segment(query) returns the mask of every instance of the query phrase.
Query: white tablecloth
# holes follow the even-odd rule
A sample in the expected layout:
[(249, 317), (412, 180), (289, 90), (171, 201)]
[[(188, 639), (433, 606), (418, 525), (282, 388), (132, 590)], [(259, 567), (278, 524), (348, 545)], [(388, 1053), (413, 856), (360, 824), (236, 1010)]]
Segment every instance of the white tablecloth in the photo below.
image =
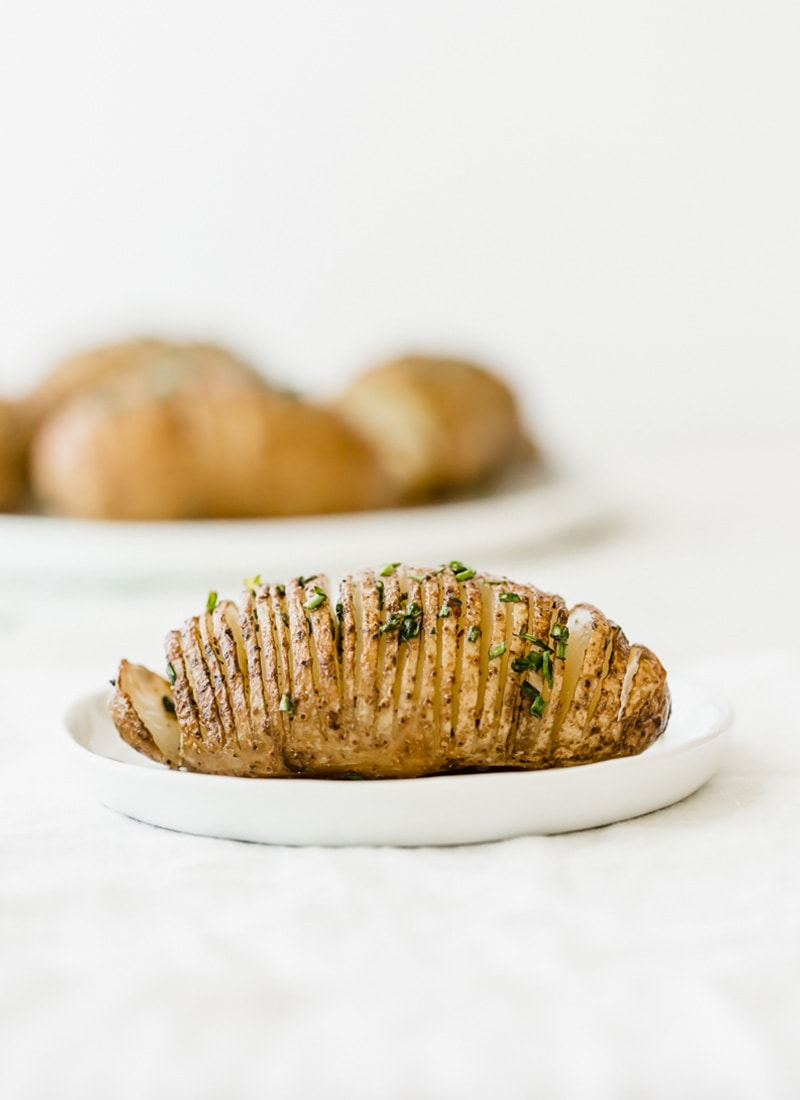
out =
[(632, 529), (531, 562), (520, 574), (561, 589), (569, 599), (593, 598), (663, 654), (668, 666), (730, 697), (737, 712), (731, 744), (720, 772), (697, 795), (658, 813), (588, 832), (448, 849), (276, 849), (170, 833), (116, 815), (97, 804), (78, 780), (64, 747), (61, 719), (65, 705), (111, 676), (118, 656), (151, 657), (174, 610), (162, 594), (72, 594), (53, 585), (38, 599), (9, 585), (0, 620), (0, 1096), (9, 1100), (150, 1100), (242, 1098), (548, 1098), (788, 1100), (800, 1094), (800, 721), (796, 705), (800, 652), (794, 643), (792, 519), (764, 526), (775, 504), (768, 491), (740, 511), (733, 486), (721, 512), (706, 524), (711, 499), (666, 493), (651, 515), (643, 503)]

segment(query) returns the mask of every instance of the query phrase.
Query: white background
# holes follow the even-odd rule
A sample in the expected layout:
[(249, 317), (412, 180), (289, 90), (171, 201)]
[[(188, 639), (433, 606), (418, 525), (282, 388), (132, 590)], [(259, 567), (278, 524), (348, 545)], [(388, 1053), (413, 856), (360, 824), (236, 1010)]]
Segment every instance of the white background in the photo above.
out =
[(790, 2), (532, 3), (425, 0), (288, 4), (175, 0), (137, 4), (4, 0), (0, 10), (0, 391), (21, 392), (66, 350), (136, 332), (215, 337), (234, 344), (270, 373), (316, 392), (330, 392), (374, 359), (405, 348), (437, 348), (481, 355), (519, 383), (534, 425), (545, 440), (585, 462), (605, 447), (674, 447), (685, 434), (721, 429), (732, 444), (758, 420), (779, 430), (796, 422), (800, 346), (800, 158), (798, 154), (800, 7)]

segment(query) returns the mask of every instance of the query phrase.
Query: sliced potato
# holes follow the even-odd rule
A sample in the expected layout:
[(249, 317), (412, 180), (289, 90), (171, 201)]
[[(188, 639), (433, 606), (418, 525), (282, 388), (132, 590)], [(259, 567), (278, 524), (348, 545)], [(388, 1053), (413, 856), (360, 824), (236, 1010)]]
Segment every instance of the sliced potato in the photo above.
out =
[(123, 739), (158, 762), (221, 774), (258, 776), (407, 777), (452, 771), (569, 766), (641, 752), (663, 731), (669, 716), (670, 697), (663, 666), (648, 648), (629, 645), (621, 629), (590, 604), (578, 604), (568, 615), (562, 598), (501, 578), (483, 577), (455, 562), (436, 571), (389, 566), (378, 577), (370, 569), (342, 581), (334, 608), (327, 577), (297, 578), (285, 585), (260, 586), (245, 594), (239, 607), (225, 600), (167, 636), (167, 656), (170, 681), (123, 661), (110, 711)]

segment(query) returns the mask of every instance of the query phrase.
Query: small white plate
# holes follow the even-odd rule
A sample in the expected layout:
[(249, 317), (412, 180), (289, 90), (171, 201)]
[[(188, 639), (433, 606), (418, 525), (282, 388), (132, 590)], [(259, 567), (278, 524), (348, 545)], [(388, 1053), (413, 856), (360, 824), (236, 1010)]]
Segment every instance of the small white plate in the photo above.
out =
[(480, 494), (416, 507), (337, 515), (245, 520), (207, 520), (171, 522), (109, 522), (30, 515), (0, 515), (0, 561), (4, 573), (41, 578), (55, 576), (90, 582), (168, 578), (203, 578), (219, 588), (260, 572), (265, 574), (296, 573), (320, 568), (321, 553), (325, 570), (352, 562), (354, 547), (358, 547), (360, 560), (437, 561), (541, 547), (551, 540), (606, 519), (613, 509), (606, 494), (539, 465), (518, 468)]
[(66, 715), (66, 725), (78, 762), (103, 805), (149, 824), (189, 833), (256, 842), (289, 845), (384, 845), (407, 846), (468, 844), (532, 834), (553, 834), (604, 825), (666, 807), (699, 789), (718, 768), (732, 714), (729, 706), (705, 690), (684, 681), (671, 679), (673, 710), (667, 730), (655, 744), (639, 756), (568, 768), (526, 772), (503, 772), (378, 781), (235, 778), (172, 771), (149, 760), (122, 742), (106, 710), (107, 693), (94, 694), (75, 703)]

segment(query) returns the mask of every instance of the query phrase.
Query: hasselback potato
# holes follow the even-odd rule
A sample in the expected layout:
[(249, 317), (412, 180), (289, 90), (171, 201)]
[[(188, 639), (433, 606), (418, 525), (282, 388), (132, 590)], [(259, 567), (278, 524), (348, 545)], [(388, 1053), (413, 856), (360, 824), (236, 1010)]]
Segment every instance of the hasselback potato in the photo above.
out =
[(642, 752), (664, 731), (671, 702), (663, 666), (648, 648), (630, 644), (621, 629), (588, 603), (568, 611), (561, 597), (454, 563), (425, 571), (395, 564), (345, 577), (335, 595), (324, 575), (296, 578), (285, 585), (250, 582), (238, 604), (210, 594), (206, 610), (167, 635), (167, 677), (122, 660), (109, 706), (122, 739), (155, 760), (175, 768), (225, 775), (396, 778), (470, 770), (543, 768), (592, 762)]

